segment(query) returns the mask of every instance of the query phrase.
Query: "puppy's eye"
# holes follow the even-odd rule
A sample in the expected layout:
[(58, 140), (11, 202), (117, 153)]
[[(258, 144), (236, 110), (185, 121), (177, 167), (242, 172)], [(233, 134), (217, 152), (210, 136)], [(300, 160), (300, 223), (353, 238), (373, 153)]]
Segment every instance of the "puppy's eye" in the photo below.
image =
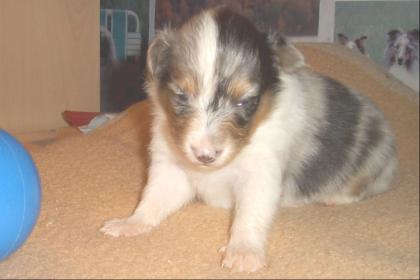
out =
[(256, 105), (257, 101), (258, 103), (258, 99), (255, 95), (254, 97), (250, 97), (245, 99), (242, 99), (238, 101), (235, 103), (235, 107), (242, 108), (248, 107), (252, 105)]
[(251, 97), (236, 101), (237, 102), (233, 103), (236, 109), (234, 115), (235, 113), (235, 118), (236, 122), (239, 127), (246, 127), (256, 111), (258, 107), (259, 100), (259, 96), (255, 96)]
[(180, 87), (176, 86), (173, 86), (172, 89), (174, 93), (174, 94), (179, 95), (185, 95), (185, 91), (183, 91)]
[(246, 106), (247, 100), (241, 100), (239, 101), (234, 105), (237, 107), (243, 107), (245, 104)]
[(173, 89), (173, 98), (177, 103), (186, 104), (188, 103), (188, 98), (189, 100), (188, 94), (180, 88), (178, 87), (177, 87)]
[(192, 108), (190, 104), (190, 94), (187, 93), (180, 88), (178, 87), (172, 87), (171, 97), (170, 98), (173, 109), (176, 115), (184, 115), (192, 111)]
[(180, 94), (176, 93), (174, 96), (174, 99), (178, 102), (184, 104), (188, 103), (188, 95), (184, 93)]

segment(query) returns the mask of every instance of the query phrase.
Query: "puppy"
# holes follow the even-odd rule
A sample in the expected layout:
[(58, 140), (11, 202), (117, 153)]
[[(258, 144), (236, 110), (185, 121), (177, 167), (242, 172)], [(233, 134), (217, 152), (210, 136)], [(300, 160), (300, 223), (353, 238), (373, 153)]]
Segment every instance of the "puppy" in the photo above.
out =
[(182, 26), (178, 31), (167, 29), (157, 34), (148, 51), (148, 79), (147, 86), (153, 106), (152, 140), (150, 146), (151, 161), (148, 180), (141, 201), (131, 217), (106, 221), (101, 231), (110, 236), (132, 236), (148, 232), (169, 215), (196, 198), (214, 207), (233, 208), (234, 218), (230, 232), (230, 240), (223, 249), (222, 267), (238, 271), (254, 272), (266, 265), (265, 249), (267, 233), (279, 206), (293, 206), (311, 203), (344, 204), (357, 201), (388, 190), (397, 168), (396, 149), (392, 133), (380, 111), (367, 99), (330, 78), (318, 75), (306, 68), (302, 54), (277, 34), (266, 35), (258, 31), (251, 22), (241, 15), (224, 8), (216, 8), (201, 13)]
[(408, 86), (418, 93), (419, 91), (419, 30), (415, 29), (405, 32), (398, 29), (387, 32), (387, 45), (385, 51), (386, 66), (388, 71)]

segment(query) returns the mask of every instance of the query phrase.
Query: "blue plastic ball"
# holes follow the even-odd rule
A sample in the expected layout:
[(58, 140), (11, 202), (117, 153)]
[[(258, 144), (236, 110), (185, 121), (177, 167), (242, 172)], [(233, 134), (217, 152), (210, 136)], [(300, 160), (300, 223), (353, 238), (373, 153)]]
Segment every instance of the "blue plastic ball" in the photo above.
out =
[(39, 215), (41, 199), (41, 193), (40, 182), (38, 172), (31, 157), (22, 144), (11, 135), (5, 131), (0, 129), (0, 261), (5, 259), (18, 249), (26, 240), (32, 231)]

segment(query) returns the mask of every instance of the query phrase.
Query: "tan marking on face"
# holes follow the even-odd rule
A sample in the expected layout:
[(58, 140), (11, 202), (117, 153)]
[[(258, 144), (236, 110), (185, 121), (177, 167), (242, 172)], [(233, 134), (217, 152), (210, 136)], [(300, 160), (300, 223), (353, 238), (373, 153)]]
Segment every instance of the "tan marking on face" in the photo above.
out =
[(251, 90), (253, 89), (253, 85), (248, 81), (244, 79), (238, 79), (231, 81), (228, 86), (228, 93), (236, 99), (238, 99), (238, 100)]
[(182, 148), (191, 125), (192, 120), (192, 116), (177, 116), (175, 113), (170, 100), (170, 92), (161, 92), (160, 95), (159, 101), (162, 107), (166, 117), (165, 120), (165, 124), (163, 127), (163, 133), (171, 149), (175, 154), (177, 158), (182, 160), (185, 163), (189, 164), (190, 168), (194, 166), (189, 163), (185, 153)]
[(190, 95), (195, 96), (197, 95), (198, 89), (196, 78), (191, 75), (186, 75), (182, 73), (179, 71), (175, 71), (173, 75), (173, 80), (176, 85), (186, 94)]
[(228, 120), (223, 123), (222, 128), (223, 133), (226, 138), (232, 143), (233, 151), (231, 157), (232, 159), (248, 142), (249, 128), (240, 128), (236, 127), (234, 121), (232, 120)]
[(171, 102), (172, 95), (175, 95), (169, 90), (165, 90), (159, 94), (159, 100), (162, 107), (165, 113), (168, 126), (169, 130), (169, 134), (176, 144), (182, 143), (183, 139), (185, 139), (185, 135), (189, 126), (189, 116), (177, 116)]
[(273, 104), (275, 104), (274, 100), (275, 96), (273, 92), (270, 90), (266, 92), (261, 96), (258, 108), (255, 114), (250, 127), (250, 131), (249, 135), (251, 136), (255, 131), (261, 124), (262, 122), (266, 120), (273, 110), (274, 108)]
[(225, 137), (229, 141), (232, 143), (233, 151), (230, 158), (227, 160), (226, 164), (232, 160), (242, 149), (244, 147), (250, 143), (251, 138), (258, 126), (260, 126), (262, 122), (268, 118), (273, 109), (273, 100), (274, 96), (271, 92), (267, 92), (260, 98), (260, 102), (256, 112), (250, 122), (249, 126), (241, 128), (236, 126), (234, 120), (228, 120), (223, 123), (222, 130), (223, 132), (221, 137)]
[[(164, 127), (164, 133), (168, 143), (171, 149), (175, 154), (177, 158), (182, 160), (185, 163), (189, 163), (189, 161), (185, 153), (182, 149), (183, 143), (185, 141), (186, 131), (188, 131), (189, 124), (188, 120), (183, 120), (174, 122), (167, 118), (166, 124)], [(182, 125), (185, 129), (182, 131), (177, 131), (175, 127), (178, 125)]]

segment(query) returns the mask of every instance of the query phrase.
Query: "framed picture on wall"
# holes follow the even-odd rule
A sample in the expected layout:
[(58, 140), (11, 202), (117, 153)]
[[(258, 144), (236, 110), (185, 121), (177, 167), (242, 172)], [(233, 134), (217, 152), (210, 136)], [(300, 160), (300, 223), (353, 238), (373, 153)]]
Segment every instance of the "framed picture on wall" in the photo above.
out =
[(180, 25), (193, 15), (204, 9), (218, 5), (224, 5), (229, 6), (242, 12), (255, 22), (260, 29), (264, 31), (271, 29), (289, 37), (293, 41), (301, 41), (332, 42), (334, 39), (334, 24), (335, 0), (237, 0), (233, 1), (227, 0), (154, 0), (154, 19), (151, 25), (150, 34), (154, 34), (155, 29), (160, 29), (166, 25), (176, 27)]

